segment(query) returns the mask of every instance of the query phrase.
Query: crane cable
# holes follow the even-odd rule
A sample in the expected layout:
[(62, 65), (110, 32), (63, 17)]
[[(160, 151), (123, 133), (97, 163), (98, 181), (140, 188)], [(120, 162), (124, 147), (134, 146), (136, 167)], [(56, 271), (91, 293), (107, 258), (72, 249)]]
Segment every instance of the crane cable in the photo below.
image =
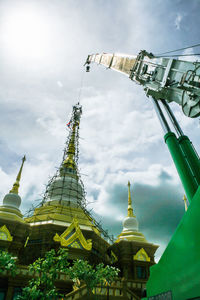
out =
[(80, 103), (82, 92), (83, 87), (84, 83), (84, 79), (85, 71), (83, 70), (81, 78), (81, 82), (78, 94), (78, 102)]
[(189, 54), (184, 54), (170, 55), (165, 56), (167, 55), (157, 55), (153, 56), (156, 58), (165, 57), (178, 57), (193, 56), (200, 56), (200, 53), (196, 53), (192, 54), (193, 53)]
[(196, 44), (191, 46), (190, 46), (178, 49), (169, 51), (167, 52), (162, 53), (155, 55), (155, 56), (167, 54), (175, 52), (184, 50), (192, 48), (199, 47), (200, 45), (200, 44)]

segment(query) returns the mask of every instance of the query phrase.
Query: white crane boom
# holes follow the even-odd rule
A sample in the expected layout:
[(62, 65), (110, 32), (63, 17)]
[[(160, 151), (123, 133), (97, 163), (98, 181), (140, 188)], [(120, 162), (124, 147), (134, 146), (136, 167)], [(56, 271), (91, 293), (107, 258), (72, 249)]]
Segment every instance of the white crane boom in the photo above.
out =
[(128, 76), (130, 79), (143, 86), (147, 96), (151, 96), (157, 100), (165, 99), (168, 103), (173, 101), (181, 105), (184, 114), (189, 117), (194, 118), (200, 116), (200, 62), (192, 62), (166, 57), (155, 56), (142, 49), (138, 56), (122, 54), (109, 54), (105, 53), (101, 54), (93, 54), (88, 56), (86, 63), (88, 65), (93, 62), (106, 66), (106, 67), (123, 73)]

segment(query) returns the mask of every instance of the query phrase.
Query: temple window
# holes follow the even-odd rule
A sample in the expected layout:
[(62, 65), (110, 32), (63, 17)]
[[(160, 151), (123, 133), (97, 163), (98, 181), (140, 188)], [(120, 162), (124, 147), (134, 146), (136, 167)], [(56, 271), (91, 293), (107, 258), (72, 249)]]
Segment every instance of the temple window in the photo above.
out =
[(146, 267), (144, 266), (136, 266), (136, 270), (137, 278), (140, 279), (146, 279), (147, 277)]

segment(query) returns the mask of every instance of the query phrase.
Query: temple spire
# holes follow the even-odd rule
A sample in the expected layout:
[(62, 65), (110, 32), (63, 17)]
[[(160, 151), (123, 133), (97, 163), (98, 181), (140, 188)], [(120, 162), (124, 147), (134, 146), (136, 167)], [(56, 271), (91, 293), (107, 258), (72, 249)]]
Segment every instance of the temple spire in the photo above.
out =
[(82, 109), (79, 103), (73, 107), (73, 110), (72, 117), (69, 123), (68, 124), (70, 125), (71, 129), (71, 134), (70, 134), (68, 146), (66, 152), (66, 157), (63, 163), (63, 166), (68, 169), (72, 169), (72, 170), (76, 171), (77, 167), (76, 164), (76, 154), (78, 150), (77, 148), (76, 150), (76, 146), (77, 140), (76, 142), (76, 137), (79, 127), (80, 117), (82, 113)]
[(130, 185), (130, 181), (128, 181), (128, 217), (135, 217), (135, 215), (133, 213), (132, 202), (131, 198)]
[[(28, 218), (30, 222), (38, 222), (38, 220), (56, 220), (62, 222), (68, 222), (68, 213), (73, 216), (76, 214), (76, 209), (85, 207), (86, 205), (84, 185), (83, 185), (79, 171), (78, 165), (79, 147), (79, 129), (80, 119), (82, 112), (82, 108), (79, 103), (73, 106), (71, 117), (68, 123), (66, 124), (69, 129), (68, 137), (65, 146), (62, 161), (60, 166), (55, 175), (49, 181), (47, 185), (46, 190), (42, 202), (42, 206), (36, 209), (33, 217)], [(75, 213), (72, 212), (71, 209), (75, 209)], [(52, 210), (49, 208), (52, 207)], [(52, 211), (54, 212), (52, 215)]]
[(185, 195), (184, 194), (183, 199), (185, 206), (185, 210), (186, 212), (188, 208), (187, 205), (187, 199)]
[(63, 164), (66, 168), (70, 168), (74, 170), (77, 168), (75, 161), (75, 136), (77, 124), (75, 124), (77, 123), (73, 124), (72, 132), (67, 149), (67, 156), (63, 163)]
[(116, 242), (120, 242), (121, 240), (132, 241), (146, 242), (146, 240), (144, 236), (140, 231), (139, 233), (138, 222), (133, 212), (131, 196), (130, 187), (130, 183), (128, 180), (128, 214), (123, 221), (123, 229), (116, 241)]
[(18, 190), (20, 185), (19, 182), (20, 184), (21, 175), (24, 163), (26, 160), (25, 154), (24, 157), (22, 159), (22, 163), (18, 174), (15, 182), (13, 185), (13, 186), (9, 193), (17, 194), (18, 196)]

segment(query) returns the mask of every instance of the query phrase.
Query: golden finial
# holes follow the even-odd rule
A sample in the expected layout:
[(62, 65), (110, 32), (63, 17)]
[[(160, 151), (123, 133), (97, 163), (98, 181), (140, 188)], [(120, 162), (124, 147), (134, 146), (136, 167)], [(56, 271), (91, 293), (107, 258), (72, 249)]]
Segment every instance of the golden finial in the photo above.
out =
[(22, 159), (22, 163), (18, 174), (15, 182), (13, 185), (13, 186), (9, 193), (11, 193), (18, 194), (19, 184), (21, 177), (21, 175), (24, 163), (26, 159), (25, 154), (24, 157)]
[(71, 137), (69, 143), (67, 150), (67, 157), (63, 163), (66, 168), (76, 169), (75, 156), (75, 140), (76, 126), (78, 126), (78, 125), (75, 121), (75, 124), (73, 125)]
[(184, 194), (183, 199), (185, 206), (185, 210), (186, 212), (188, 208), (187, 205), (187, 199), (185, 195)]
[(73, 106), (73, 113), (72, 118), (69, 123), (71, 124), (72, 122), (72, 130), (69, 142), (68, 147), (66, 152), (67, 156), (63, 163), (63, 164), (66, 168), (70, 168), (74, 170), (78, 169), (77, 168), (75, 160), (76, 150), (76, 132), (77, 132), (76, 128), (79, 128), (80, 118), (80, 117), (82, 113), (82, 108), (79, 103), (77, 105)]
[(130, 181), (128, 181), (128, 217), (135, 217), (135, 215), (133, 213), (132, 202), (131, 198), (130, 185)]

